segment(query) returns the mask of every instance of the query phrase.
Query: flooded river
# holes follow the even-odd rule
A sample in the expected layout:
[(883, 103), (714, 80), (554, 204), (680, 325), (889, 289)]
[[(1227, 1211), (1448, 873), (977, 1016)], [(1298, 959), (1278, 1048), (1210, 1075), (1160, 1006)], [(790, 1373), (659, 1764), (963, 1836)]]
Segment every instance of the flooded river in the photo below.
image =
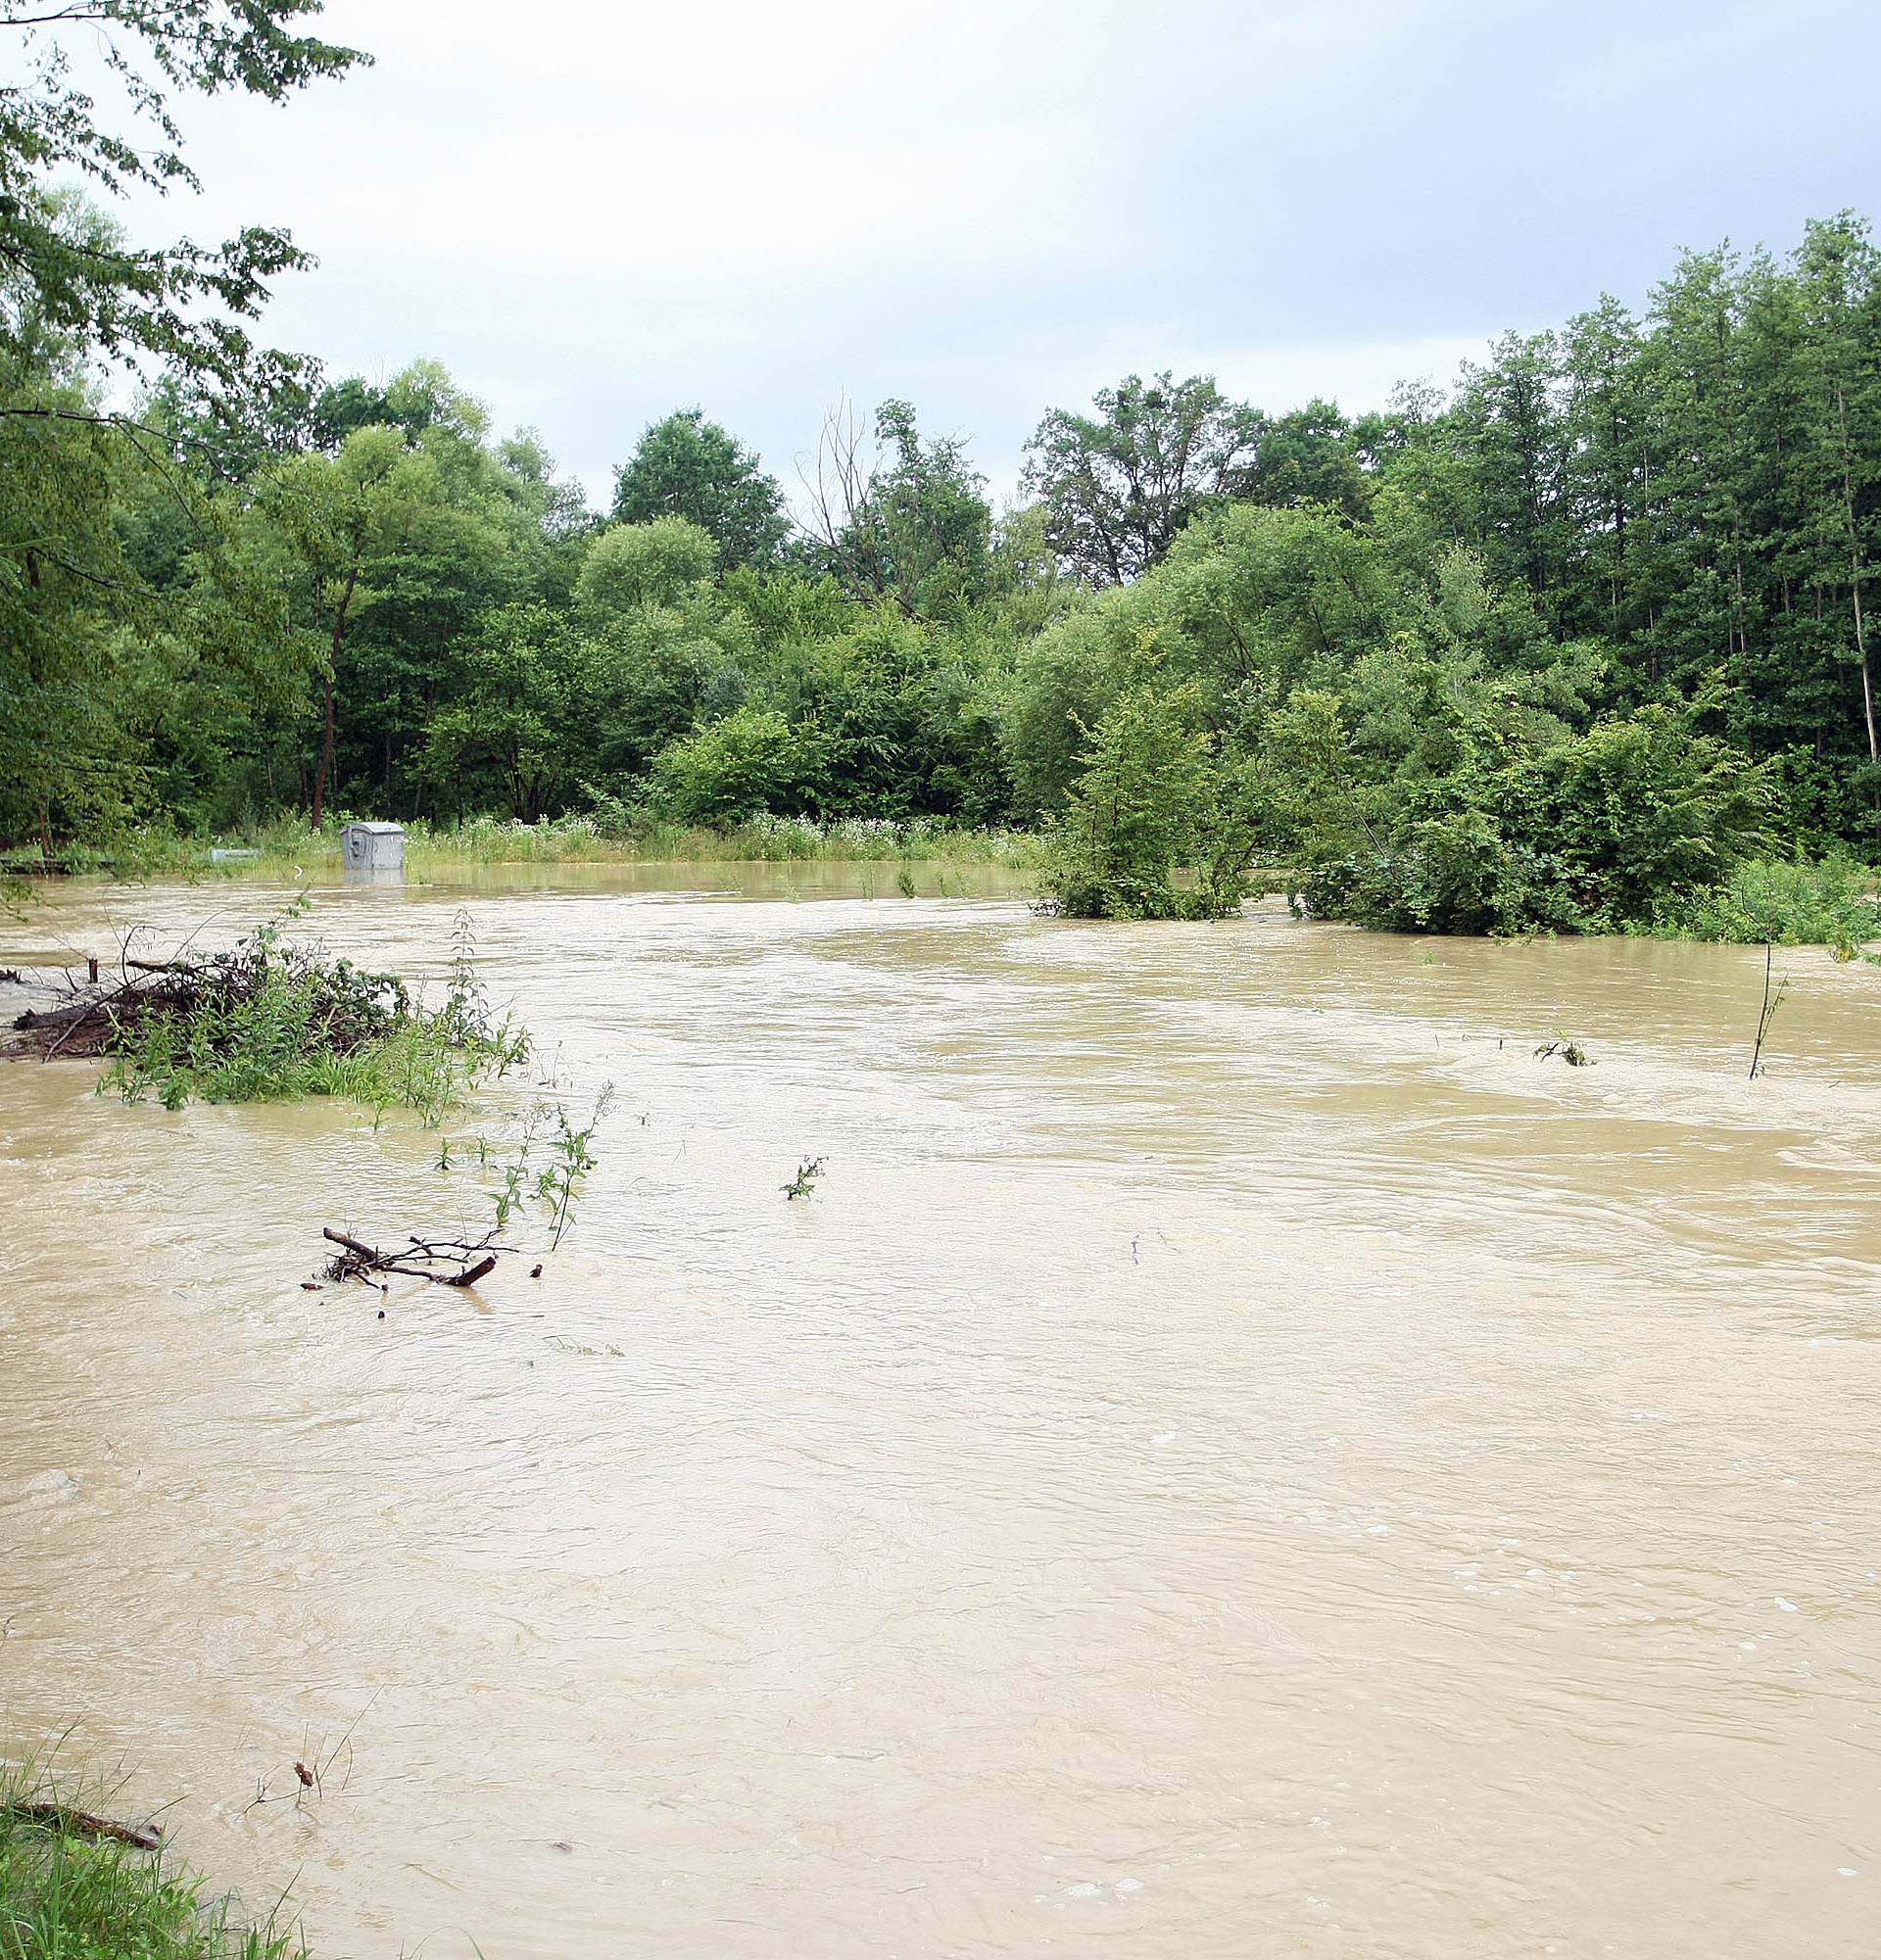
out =
[[(1224, 927), (1051, 924), (1009, 896), (866, 896), (854, 871), (694, 867), (319, 894), (314, 923), (356, 958), (435, 976), (466, 894), (495, 992), (514, 1002), (572, 1097), (618, 1087), (574, 1233), (538, 1281), (508, 1259), (478, 1292), (304, 1290), (326, 1222), (388, 1236), (455, 1223), (482, 1201), (429, 1131), (335, 1107), (125, 1109), (81, 1065), (0, 1068), (0, 1727), (17, 1749), (77, 1722), (71, 1749), (125, 1771), (124, 1810), (164, 1804), (184, 1854), (263, 1904), (289, 1880), (321, 1960), (481, 1953), (489, 1960), (918, 1960), (1114, 1954), (1135, 1960), (1438, 1960), (1561, 1954), (1672, 1960), (1871, 1960), (1881, 1917), (1881, 971), (1795, 951), (1763, 1078), (1746, 1081), (1761, 952), (1657, 943), (1444, 943), (1296, 925), (1273, 909)], [(125, 925), (232, 933), (274, 894), (223, 886), (69, 891), (0, 933), (0, 960), (55, 944), (107, 953)], [(1592, 1068), (1533, 1053), (1559, 1032), (1586, 1044)], [(803, 1202), (780, 1187), (811, 1158), (826, 1166)]]

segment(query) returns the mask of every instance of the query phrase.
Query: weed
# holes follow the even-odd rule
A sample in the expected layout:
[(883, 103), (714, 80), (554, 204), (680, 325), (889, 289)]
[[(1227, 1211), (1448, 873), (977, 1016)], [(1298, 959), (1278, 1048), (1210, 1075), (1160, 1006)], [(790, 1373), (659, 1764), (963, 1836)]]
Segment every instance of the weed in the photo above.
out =
[[(605, 1083), (598, 1094), (587, 1122), (577, 1127), (565, 1103), (544, 1099), (532, 1104), (523, 1114), (517, 1143), (509, 1158), (500, 1168), (499, 1182), (493, 1197), (497, 1231), (502, 1232), (531, 1196), (547, 1210), (551, 1251), (558, 1246), (573, 1220), (576, 1200), (598, 1159), (592, 1146), (595, 1135), (616, 1101), (614, 1086)], [(480, 1161), (487, 1161), (487, 1144), (479, 1137)]]
[(1556, 1038), (1537, 1047), (1534, 1052), (1537, 1059), (1547, 1059), (1559, 1055), (1570, 1067), (1590, 1067), (1594, 1065), (1586, 1050), (1577, 1042), (1558, 1033)]
[(508, 1019), (495, 1016), (475, 971), (468, 919), (458, 915), (444, 1007), (430, 1012), (393, 976), (369, 972), (288, 936), (312, 901), (303, 893), (229, 951), (193, 965), (174, 961), (106, 998), (99, 1010), (110, 1066), (100, 1084), (136, 1103), (150, 1096), (172, 1111), (192, 1100), (233, 1103), (311, 1096), (348, 1098), (368, 1108), (376, 1130), (391, 1107), (410, 1108), (434, 1127), (471, 1083), (516, 1067), (528, 1052), (527, 1036)]
[(781, 1188), (789, 1201), (810, 1196), (825, 1167), (825, 1160), (819, 1157), (801, 1162), (794, 1178)]

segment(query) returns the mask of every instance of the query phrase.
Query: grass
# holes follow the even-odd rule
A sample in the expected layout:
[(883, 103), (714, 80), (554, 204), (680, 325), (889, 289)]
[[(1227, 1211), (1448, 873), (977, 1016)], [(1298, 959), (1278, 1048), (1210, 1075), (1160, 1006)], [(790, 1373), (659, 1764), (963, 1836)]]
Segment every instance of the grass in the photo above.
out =
[(69, 1803), (71, 1797), (28, 1769), (0, 1769), (0, 1960), (304, 1960), (305, 1949), (297, 1936), (270, 1921), (249, 1925), (227, 1897), (205, 1899), (205, 1882), (178, 1864), (167, 1850), (148, 1851), (108, 1840), (96, 1840), (66, 1824), (24, 1815), (14, 1806), (29, 1801)]
[(1853, 959), (1865, 944), (1881, 938), (1881, 907), (1876, 904), (1877, 872), (1847, 858), (1831, 857), (1811, 864), (1754, 858), (1738, 864), (1719, 884), (1661, 909), (1653, 929), (1656, 934), (1742, 944), (1760, 943), (1827, 945), (1840, 959)]
[[(533, 826), (486, 816), (447, 828), (418, 821), (408, 826), (408, 864), (415, 871), (458, 863), (510, 864), (638, 862), (953, 862), (1029, 867), (1037, 860), (1038, 841), (1023, 831), (956, 829), (934, 820), (841, 819), (827, 822), (797, 817), (756, 817), (721, 828), (640, 821), (624, 829), (603, 825), (591, 816), (568, 816)], [(69, 873), (128, 879), (250, 874), (256, 868), (338, 869), (342, 819), (332, 819), (315, 834), (300, 819), (281, 819), (210, 839), (153, 827), (105, 843), (64, 845), (60, 865)], [(17, 875), (31, 875), (40, 868), (36, 851), (12, 852), (6, 864)], [(216, 863), (216, 847), (255, 851), (258, 857)]]

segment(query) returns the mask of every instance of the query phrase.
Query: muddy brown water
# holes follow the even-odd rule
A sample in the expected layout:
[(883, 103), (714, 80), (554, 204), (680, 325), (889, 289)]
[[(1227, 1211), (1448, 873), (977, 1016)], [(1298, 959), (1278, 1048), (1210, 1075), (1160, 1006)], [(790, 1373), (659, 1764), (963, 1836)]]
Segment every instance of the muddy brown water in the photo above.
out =
[[(1668, 944), (1425, 942), (1296, 925), (1272, 909), (1226, 928), (1076, 926), (1036, 920), (1016, 897), (863, 897), (853, 871), (690, 867), (320, 893), (313, 917), (337, 946), (415, 976), (440, 972), (453, 906), (469, 903), (494, 989), (514, 1001), (574, 1096), (620, 1089), (574, 1234), (538, 1282), (511, 1260), (478, 1293), (302, 1291), (325, 1221), (392, 1235), (475, 1214), (474, 1173), (439, 1173), (437, 1135), (335, 1107), (132, 1109), (97, 1096), (85, 1066), (0, 1069), (0, 1730), (17, 1752), (77, 1723), (67, 1752), (124, 1769), (121, 1808), (163, 1805), (184, 1853), (255, 1900), (292, 1879), (308, 1935), (326, 1960), (479, 1950), (491, 1960), (827, 1960), (1111, 1953), (1146, 1960), (1585, 1955), (1866, 1960), (1881, 1942), (1881, 972), (1794, 951), (1765, 1077), (1745, 1080), (1761, 953)], [(115, 928), (231, 932), (273, 894), (224, 886), (60, 892), (0, 945), (109, 950)], [(1590, 1069), (1533, 1055), (1557, 1031), (1586, 1043)], [(779, 1187), (809, 1157), (827, 1166), (806, 1202)], [(495, 1127), (524, 1089), (448, 1127)], [(296, 1758), (321, 1766), (321, 1788), (294, 1801)]]

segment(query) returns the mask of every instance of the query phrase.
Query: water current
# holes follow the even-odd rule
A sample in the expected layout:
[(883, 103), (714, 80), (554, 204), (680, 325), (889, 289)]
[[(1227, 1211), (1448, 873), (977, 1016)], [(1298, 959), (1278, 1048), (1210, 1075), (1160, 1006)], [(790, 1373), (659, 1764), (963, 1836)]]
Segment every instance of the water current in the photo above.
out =
[[(121, 1772), (121, 1808), (164, 1812), (185, 1856), (263, 1906), (287, 1883), (321, 1960), (480, 1951), (489, 1960), (965, 1960), (1064, 1953), (1148, 1960), (1444, 1960), (1560, 1954), (1661, 1960), (1872, 1960), (1881, 1915), (1881, 971), (1795, 950), (1764, 1076), (1745, 1078), (1763, 980), (1761, 950), (1646, 942), (1486, 943), (1372, 936), (1261, 908), (1232, 926), (1090, 926), (1041, 920), (984, 878), (909, 900), (852, 867), (540, 871), (317, 894), (311, 925), (358, 960), (436, 981), (465, 904), (491, 987), (535, 1032), (537, 1067), (577, 1109), (616, 1086), (573, 1231), (537, 1279), (510, 1258), (480, 1288), (306, 1289), (327, 1222), (386, 1238), (474, 1219), (488, 1204), (473, 1156), (539, 1090), (515, 1082), (435, 1130), (331, 1104), (166, 1110), (96, 1095), (93, 1064), (0, 1067), (0, 1741)], [(279, 891), (72, 885), (0, 930), (0, 960), (236, 933)], [(1534, 1053), (1559, 1034), (1585, 1044), (1591, 1067)], [(820, 1157), (810, 1197), (781, 1186)]]

